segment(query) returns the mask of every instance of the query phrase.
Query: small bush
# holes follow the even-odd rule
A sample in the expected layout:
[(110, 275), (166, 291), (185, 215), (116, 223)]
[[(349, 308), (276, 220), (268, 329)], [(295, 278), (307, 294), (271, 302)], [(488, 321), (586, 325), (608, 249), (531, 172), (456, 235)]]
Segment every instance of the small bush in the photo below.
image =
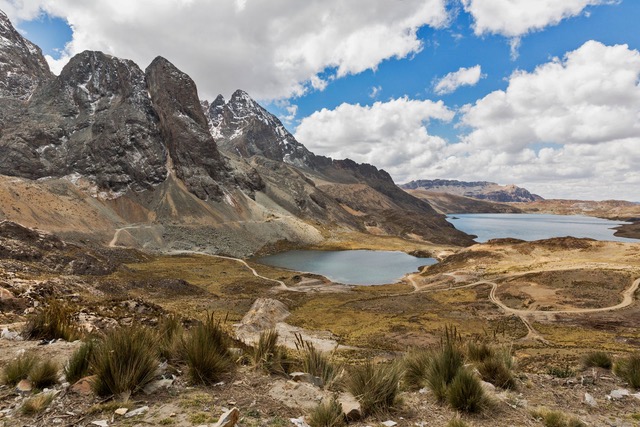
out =
[(42, 389), (49, 387), (58, 383), (58, 367), (52, 360), (44, 360), (34, 365), (29, 373), (28, 377), (32, 383), (33, 386), (38, 389)]
[(497, 387), (505, 389), (514, 389), (516, 385), (515, 379), (507, 361), (504, 360), (507, 355), (510, 359), (511, 358), (510, 354), (504, 355), (496, 353), (477, 364), (478, 371), (483, 380), (491, 383)]
[(324, 387), (330, 387), (335, 382), (339, 375), (340, 369), (330, 361), (329, 357), (324, 352), (317, 350), (311, 342), (302, 340), (301, 335), (296, 335), (296, 347), (300, 354), (303, 371), (321, 379)]
[(447, 393), (447, 400), (454, 409), (466, 412), (477, 412), (481, 411), (486, 402), (484, 391), (478, 378), (467, 369), (460, 369), (448, 388)]
[(404, 382), (410, 390), (418, 390), (426, 386), (426, 379), (429, 369), (431, 361), (431, 354), (424, 350), (416, 349), (407, 353), (403, 359), (404, 375)]
[(595, 352), (590, 352), (584, 355), (582, 361), (584, 367), (587, 368), (594, 367), (598, 367), (606, 369), (611, 369), (613, 364), (611, 356), (607, 353), (603, 351), (593, 351)]
[(228, 349), (227, 338), (219, 322), (214, 319), (212, 315), (207, 315), (206, 320), (195, 325), (183, 341), (183, 350), (185, 359), (189, 369), (189, 375), (192, 383), (212, 384), (219, 381), (221, 375), (231, 371), (234, 365)]
[(8, 362), (4, 369), (2, 382), (10, 386), (15, 386), (22, 380), (28, 378), (29, 374), (35, 365), (38, 363), (39, 359), (33, 353), (23, 353), (16, 358)]
[(624, 358), (617, 361), (614, 367), (614, 373), (629, 383), (630, 386), (637, 389), (640, 388), (640, 353), (637, 353)]
[(446, 328), (441, 344), (440, 349), (432, 355), (431, 362), (427, 371), (426, 382), (438, 401), (442, 402), (447, 399), (447, 389), (455, 377), (463, 366), (464, 358), (457, 341), (457, 331), (453, 328)]
[(543, 408), (539, 408), (531, 411), (531, 415), (536, 419), (542, 422), (545, 427), (585, 427), (586, 425), (581, 421), (574, 417), (570, 417), (559, 411), (554, 411)]
[(182, 339), (184, 335), (184, 329), (181, 321), (179, 317), (175, 315), (169, 315), (160, 321), (157, 327), (159, 354), (162, 359), (174, 361), (181, 359), (181, 349)]
[(323, 402), (313, 409), (308, 419), (308, 424), (312, 427), (340, 427), (346, 424), (341, 404), (334, 398), (328, 401)]
[(81, 334), (74, 322), (72, 318), (72, 312), (69, 307), (55, 300), (50, 299), (39, 309), (35, 315), (29, 318), (22, 334), (28, 339), (45, 339), (49, 340), (56, 339), (63, 339), (67, 341), (73, 341), (79, 338)]
[(572, 377), (576, 374), (575, 373), (568, 365), (565, 365), (561, 367), (553, 366), (548, 367), (547, 372), (550, 375), (559, 378), (568, 378)]
[(23, 415), (31, 416), (39, 413), (46, 409), (50, 405), (54, 398), (56, 393), (54, 392), (50, 392), (46, 393), (41, 393), (37, 395), (26, 400), (21, 406), (20, 411)]
[(401, 370), (397, 364), (377, 365), (367, 362), (367, 363), (352, 370), (346, 380), (346, 388), (360, 403), (364, 414), (379, 413), (388, 411), (393, 405), (399, 392), (399, 383), (402, 376)]
[(140, 390), (156, 376), (158, 370), (157, 349), (154, 335), (147, 328), (135, 327), (121, 327), (108, 332), (102, 341), (96, 344), (91, 360), (90, 367), (97, 377), (92, 384), (93, 391), (100, 396), (132, 394)]
[(76, 382), (80, 379), (88, 375), (90, 362), (94, 348), (94, 341), (90, 340), (85, 342), (77, 349), (74, 352), (64, 368), (64, 374), (67, 381), (72, 384)]

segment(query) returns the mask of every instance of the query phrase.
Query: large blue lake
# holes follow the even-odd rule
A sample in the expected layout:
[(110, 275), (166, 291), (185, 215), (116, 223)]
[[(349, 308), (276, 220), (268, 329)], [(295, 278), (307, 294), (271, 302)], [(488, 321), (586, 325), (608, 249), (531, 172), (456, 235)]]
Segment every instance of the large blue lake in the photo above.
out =
[(615, 221), (578, 215), (525, 214), (453, 214), (447, 218), (456, 228), (469, 234), (478, 235), (477, 242), (485, 242), (490, 239), (510, 237), (529, 241), (557, 237), (571, 236), (592, 238), (598, 240), (629, 242), (638, 242), (638, 240), (619, 237), (615, 236), (612, 228), (625, 223), (620, 221)]
[(393, 283), (402, 278), (405, 274), (418, 271), (419, 266), (436, 264), (436, 260), (432, 258), (418, 258), (402, 252), (390, 251), (357, 250), (339, 251), (327, 251), (297, 250), (259, 258), (254, 261), (264, 264), (291, 269), (297, 271), (314, 273), (322, 275), (335, 282), (354, 285), (377, 285)]

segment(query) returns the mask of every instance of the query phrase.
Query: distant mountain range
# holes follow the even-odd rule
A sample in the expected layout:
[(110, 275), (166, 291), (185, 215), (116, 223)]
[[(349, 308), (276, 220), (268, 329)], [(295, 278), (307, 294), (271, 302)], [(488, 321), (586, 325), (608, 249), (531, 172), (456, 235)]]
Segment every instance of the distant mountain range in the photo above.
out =
[(542, 197), (531, 193), (526, 189), (513, 185), (500, 185), (496, 183), (484, 181), (467, 182), (463, 181), (436, 179), (434, 180), (420, 180), (414, 181), (401, 185), (401, 188), (408, 190), (420, 190), (437, 193), (444, 193), (476, 199), (502, 203), (517, 202), (531, 202), (544, 200)]
[(85, 51), (73, 57), (58, 76), (52, 75), (40, 49), (19, 35), (5, 14), (0, 14), (0, 218), (58, 233), (66, 238), (83, 239), (105, 244), (161, 249), (197, 250), (246, 256), (264, 248), (279, 244), (305, 245), (317, 243), (339, 231), (398, 236), (443, 244), (468, 245), (473, 240), (453, 227), (425, 201), (417, 198), (396, 187), (389, 174), (371, 165), (314, 155), (287, 131), (280, 121), (240, 89), (227, 102), (221, 95), (212, 102), (200, 101), (194, 81), (166, 59), (158, 56), (144, 71), (133, 62), (99, 52)]

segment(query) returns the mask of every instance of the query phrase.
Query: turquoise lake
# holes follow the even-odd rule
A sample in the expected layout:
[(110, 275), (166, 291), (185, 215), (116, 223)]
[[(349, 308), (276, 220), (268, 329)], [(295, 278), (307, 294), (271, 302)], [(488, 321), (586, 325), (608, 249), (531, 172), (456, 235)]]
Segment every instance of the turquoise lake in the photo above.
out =
[(516, 238), (528, 241), (567, 236), (592, 238), (597, 240), (631, 242), (638, 242), (638, 240), (614, 236), (612, 228), (625, 223), (621, 221), (615, 221), (578, 215), (522, 214), (452, 214), (446, 219), (460, 230), (478, 236), (475, 240), (479, 242), (485, 242), (490, 239), (497, 238)]
[(377, 285), (393, 283), (399, 280), (406, 274), (417, 271), (420, 266), (436, 264), (436, 260), (432, 258), (418, 258), (402, 252), (390, 251), (357, 250), (337, 251), (328, 251), (296, 250), (255, 259), (256, 262), (297, 271), (313, 273), (322, 275), (337, 283), (353, 285)]

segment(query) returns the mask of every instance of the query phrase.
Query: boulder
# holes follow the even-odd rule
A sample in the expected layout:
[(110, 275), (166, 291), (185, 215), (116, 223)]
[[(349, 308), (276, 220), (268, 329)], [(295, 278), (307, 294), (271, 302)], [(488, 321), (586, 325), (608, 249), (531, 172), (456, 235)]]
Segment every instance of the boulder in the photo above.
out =
[(356, 399), (350, 392), (345, 392), (340, 394), (338, 401), (342, 406), (342, 409), (345, 416), (349, 421), (356, 421), (362, 418), (362, 411), (360, 403)]
[(238, 408), (233, 408), (228, 410), (222, 414), (217, 422), (213, 427), (231, 427), (235, 426), (239, 419), (239, 412)]

